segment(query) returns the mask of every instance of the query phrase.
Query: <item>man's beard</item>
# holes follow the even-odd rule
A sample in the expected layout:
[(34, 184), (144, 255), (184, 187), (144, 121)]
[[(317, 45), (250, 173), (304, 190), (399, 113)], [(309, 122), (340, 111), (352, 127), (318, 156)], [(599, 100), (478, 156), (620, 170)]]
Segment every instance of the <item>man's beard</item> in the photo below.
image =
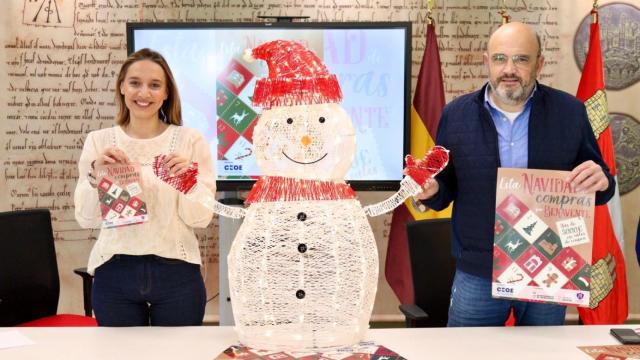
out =
[[(511, 105), (517, 105), (523, 103), (529, 96), (533, 88), (532, 81), (525, 83), (522, 78), (516, 76), (514, 77), (503, 76), (498, 78), (495, 84), (493, 80), (489, 82), (491, 89), (494, 93), (503, 103)], [(520, 86), (513, 88), (506, 89), (500, 88), (499, 84), (504, 78), (517, 79)]]

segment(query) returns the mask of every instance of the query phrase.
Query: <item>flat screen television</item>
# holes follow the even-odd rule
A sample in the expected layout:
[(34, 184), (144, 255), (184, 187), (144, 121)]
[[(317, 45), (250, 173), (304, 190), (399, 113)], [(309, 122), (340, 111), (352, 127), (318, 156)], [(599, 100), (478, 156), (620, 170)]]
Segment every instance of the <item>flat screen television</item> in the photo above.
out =
[(345, 178), (355, 190), (396, 190), (402, 177), (403, 158), (409, 151), (410, 97), (411, 22), (332, 23), (269, 23), (127, 23), (127, 44), (129, 53), (146, 47), (160, 52), (168, 61), (178, 85), (181, 98), (184, 125), (200, 130), (208, 139), (215, 163), (218, 190), (247, 190), (261, 174), (252, 151), (251, 140), (252, 131), (260, 116), (261, 109), (252, 105), (251, 100), (256, 79), (267, 76), (268, 70), (265, 61), (245, 62), (242, 57), (244, 50), (272, 40), (283, 39), (298, 41), (310, 48), (325, 64), (330, 72), (337, 75), (343, 94), (342, 105), (350, 115), (356, 129), (357, 148), (352, 167)]

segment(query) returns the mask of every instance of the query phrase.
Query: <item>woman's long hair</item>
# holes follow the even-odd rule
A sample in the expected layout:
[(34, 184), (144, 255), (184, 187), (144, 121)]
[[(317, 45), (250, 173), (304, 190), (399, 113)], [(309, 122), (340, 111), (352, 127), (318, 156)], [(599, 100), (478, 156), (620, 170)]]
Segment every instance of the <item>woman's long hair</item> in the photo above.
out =
[(119, 108), (116, 118), (117, 125), (127, 125), (130, 120), (130, 113), (125, 103), (124, 96), (121, 92), (120, 88), (126, 76), (128, 69), (133, 63), (144, 60), (149, 60), (159, 65), (163, 70), (166, 78), (167, 98), (161, 106), (159, 115), (160, 119), (166, 123), (182, 126), (181, 107), (180, 100), (176, 83), (167, 62), (161, 54), (148, 48), (144, 48), (131, 54), (123, 63), (118, 76), (115, 88), (116, 98)]

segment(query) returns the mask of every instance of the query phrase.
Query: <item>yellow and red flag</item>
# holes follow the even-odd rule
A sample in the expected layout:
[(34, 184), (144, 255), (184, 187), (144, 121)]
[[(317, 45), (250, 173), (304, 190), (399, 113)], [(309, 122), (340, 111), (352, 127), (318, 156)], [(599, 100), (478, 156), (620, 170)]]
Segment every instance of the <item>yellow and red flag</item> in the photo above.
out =
[[(423, 158), (427, 151), (435, 145), (435, 138), (442, 110), (445, 104), (444, 88), (442, 79), (441, 66), (434, 23), (427, 24), (426, 43), (411, 109), (411, 127), (410, 150), (412, 155), (416, 158)], [(385, 277), (401, 303), (413, 303), (414, 296), (406, 230), (407, 221), (434, 218), (449, 218), (451, 214), (451, 208), (438, 212), (432, 210), (422, 213), (415, 210), (410, 199), (403, 205), (398, 207), (394, 212), (392, 218), (385, 268)]]
[[(590, 308), (578, 308), (580, 317), (584, 324), (619, 324), (624, 322), (628, 315), (628, 302), (626, 276), (624, 257), (621, 250), (622, 236), (621, 230), (616, 234), (613, 224), (621, 219), (619, 195), (617, 189), (614, 197), (606, 205), (596, 206), (595, 211), (593, 238), (592, 267), (591, 300)], [(590, 36), (589, 49), (578, 88), (576, 97), (585, 103), (590, 123), (597, 141), (604, 160), (613, 176), (616, 176), (616, 168), (611, 127), (609, 122), (606, 97), (603, 66), (597, 10), (593, 9), (594, 20), (590, 26)]]

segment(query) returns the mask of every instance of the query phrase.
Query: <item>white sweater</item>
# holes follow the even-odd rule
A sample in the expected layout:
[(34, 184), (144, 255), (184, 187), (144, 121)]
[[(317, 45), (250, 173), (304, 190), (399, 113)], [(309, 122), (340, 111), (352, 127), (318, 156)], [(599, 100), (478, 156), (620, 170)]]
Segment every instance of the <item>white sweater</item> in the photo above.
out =
[(86, 175), (90, 170), (90, 165), (105, 148), (115, 145), (126, 153), (131, 162), (141, 164), (142, 191), (142, 200), (146, 202), (149, 216), (149, 220), (141, 224), (102, 229), (89, 257), (88, 268), (89, 273), (93, 274), (95, 269), (116, 254), (143, 255), (152, 254), (168, 258), (178, 259), (197, 264), (201, 263), (198, 242), (191, 227), (206, 227), (212, 218), (213, 213), (201, 205), (189, 200), (182, 194), (163, 182), (154, 175), (152, 165), (155, 156), (174, 152), (199, 164), (198, 186), (194, 190), (215, 193), (215, 180), (209, 148), (205, 138), (194, 129), (171, 125), (161, 134), (151, 139), (137, 139), (129, 137), (119, 126), (90, 132), (87, 136), (79, 162), (79, 179), (74, 195), (75, 217), (82, 228), (100, 228), (102, 223), (97, 190), (91, 186)]

